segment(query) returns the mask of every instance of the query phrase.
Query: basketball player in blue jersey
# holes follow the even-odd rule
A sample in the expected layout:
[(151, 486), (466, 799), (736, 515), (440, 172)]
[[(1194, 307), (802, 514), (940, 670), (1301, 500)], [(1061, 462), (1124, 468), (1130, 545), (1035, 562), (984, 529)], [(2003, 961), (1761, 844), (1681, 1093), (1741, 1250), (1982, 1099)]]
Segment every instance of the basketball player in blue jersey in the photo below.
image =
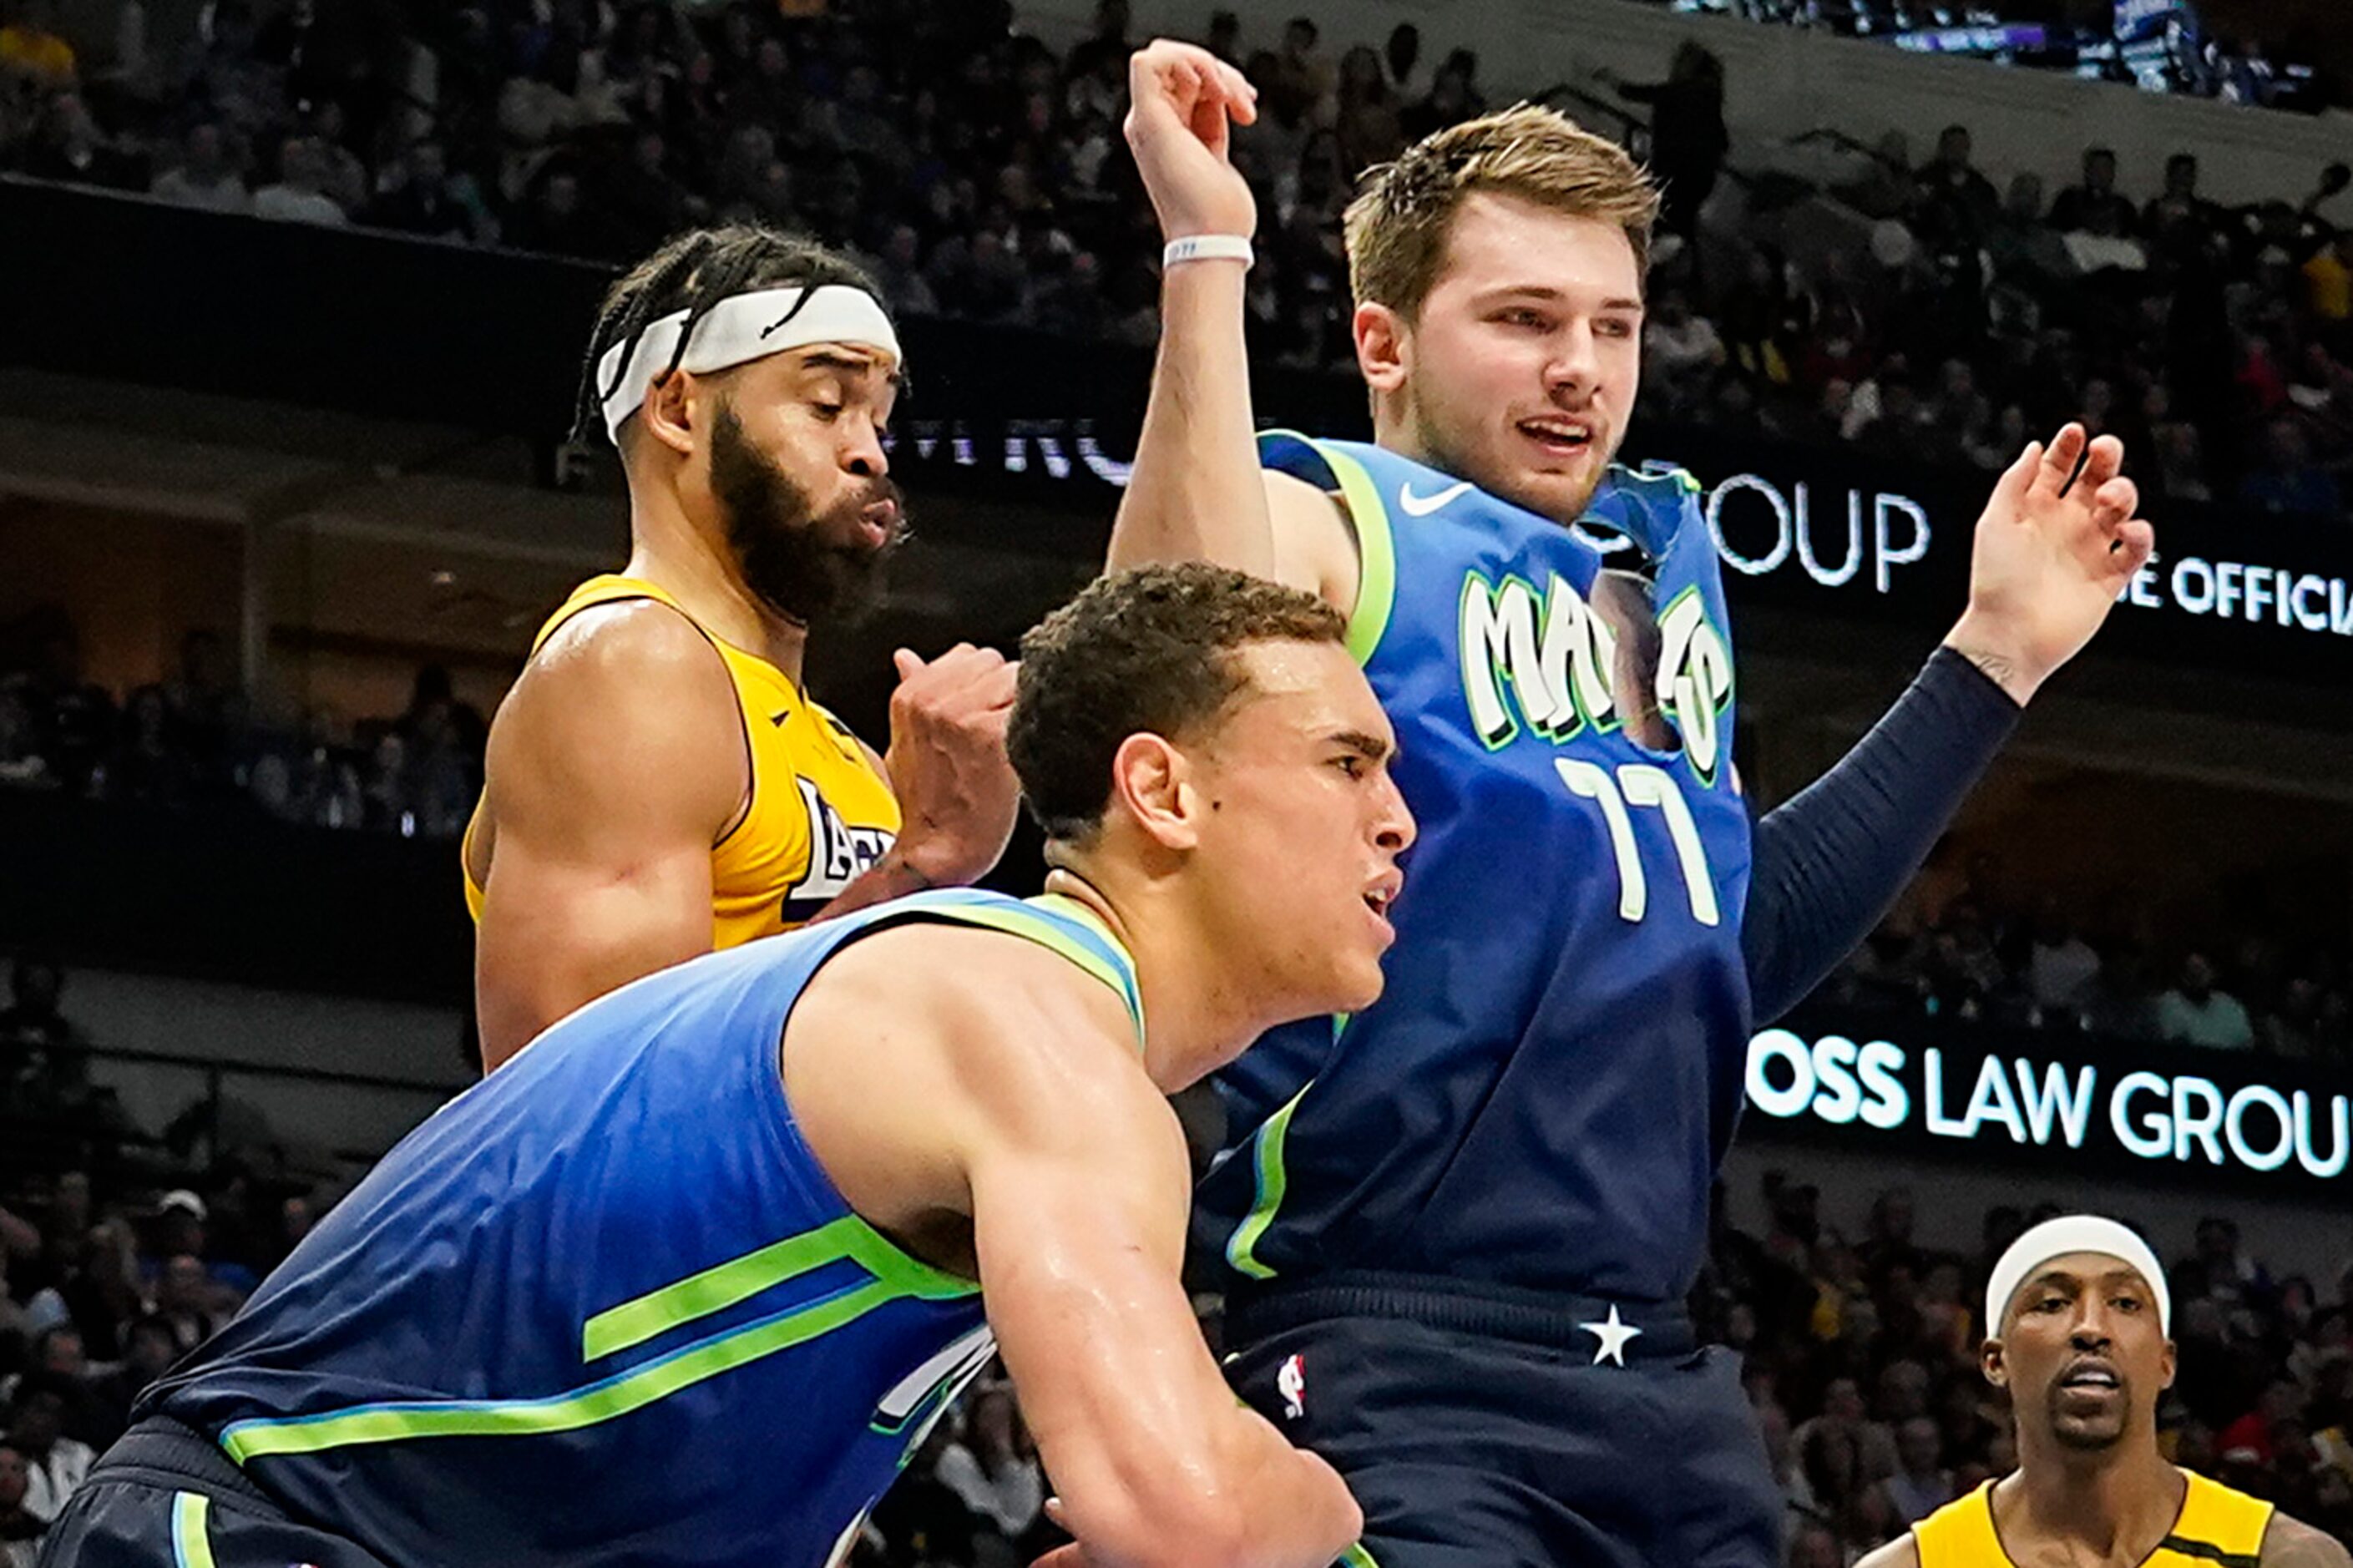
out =
[[(1618, 147), (1525, 106), (1440, 131), (1371, 174), (1345, 216), (1358, 365), (1371, 394), (1375, 445), (1253, 435), (1242, 308), (1255, 205), (1226, 156), (1230, 125), (1255, 118), (1250, 84), (1200, 49), (1156, 42), (1133, 59), (1128, 136), (1167, 237), (1159, 362), (1111, 563), (1207, 558), (1310, 590), (1349, 616), (1349, 641), (1401, 737), (1398, 778), (1422, 826), (1380, 1005), (1281, 1033), (1219, 1078), (1239, 1143), (1203, 1185), (1195, 1233), (1227, 1281), (1230, 1375), (1244, 1397), (1340, 1469), (1366, 1511), (1366, 1550), (1385, 1568), (1549, 1563), (1752, 1568), (1778, 1559), (1780, 1502), (1729, 1353), (1702, 1350), (1683, 1302), (1703, 1260), (1711, 1181), (1738, 1116), (1751, 1022), (1786, 1009), (1860, 940), (1908, 877), (2039, 683), (2087, 641), (2152, 544), (2116, 442), (2070, 426), (2004, 473), (1977, 528), (1968, 610), (1906, 697), (1850, 758), (1752, 829), (1731, 763), (1735, 671), (1716, 552), (1687, 476), (1639, 477), (1609, 467), (1636, 395), (1653, 188)], [(1648, 574), (1605, 571), (1581, 519), (1630, 539)]]
[(1342, 644), (1342, 618), (1312, 597), (1219, 569), (1184, 566), (1099, 582), (1028, 637), (1008, 744), (1054, 868), (1040, 900), (944, 889), (691, 961), (627, 985), (568, 1016), (402, 1142), (263, 1285), (238, 1318), (154, 1387), (47, 1537), (44, 1568), (817, 1568), (846, 1558), (861, 1520), (962, 1385), (1001, 1346), (1075, 1540), (1060, 1564), (1323, 1568), (1351, 1547), (1360, 1515), (1335, 1473), (1234, 1401), (1199, 1333), (1180, 1279), (1190, 1180), (1184, 1138), (1164, 1096), (1224, 1063), (1273, 1023), (1373, 1001), (1411, 821), (1388, 773), (1390, 729)]

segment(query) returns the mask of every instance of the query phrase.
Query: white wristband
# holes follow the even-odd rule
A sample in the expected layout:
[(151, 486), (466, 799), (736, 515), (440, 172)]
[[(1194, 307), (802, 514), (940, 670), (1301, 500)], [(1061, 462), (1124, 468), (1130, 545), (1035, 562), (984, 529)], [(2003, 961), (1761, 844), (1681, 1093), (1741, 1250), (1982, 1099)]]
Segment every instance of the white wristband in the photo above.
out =
[(1254, 251), (1250, 240), (1242, 235), (1206, 234), (1181, 237), (1166, 242), (1163, 256), (1164, 268), (1197, 260), (1237, 260), (1248, 267), (1254, 262)]

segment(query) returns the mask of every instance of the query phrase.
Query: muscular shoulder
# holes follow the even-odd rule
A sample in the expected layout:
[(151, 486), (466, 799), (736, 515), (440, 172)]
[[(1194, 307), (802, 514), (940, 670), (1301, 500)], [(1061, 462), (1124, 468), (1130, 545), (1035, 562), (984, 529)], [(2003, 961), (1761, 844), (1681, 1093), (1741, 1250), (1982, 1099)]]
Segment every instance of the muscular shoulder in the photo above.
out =
[(1906, 1533), (1868, 1553), (1857, 1562), (1856, 1568), (1919, 1568), (1920, 1560), (1916, 1541), (1911, 1534)]
[(723, 694), (731, 689), (723, 661), (707, 637), (684, 615), (657, 601), (643, 598), (594, 605), (565, 619), (535, 652), (515, 690), (543, 700), (617, 700), (652, 708), (651, 695), (675, 700), (699, 692)]
[(2263, 1568), (2347, 1568), (2353, 1563), (2353, 1555), (2345, 1543), (2314, 1527), (2275, 1511), (2264, 1533), (2259, 1557)]
[(681, 615), (650, 600), (594, 606), (566, 620), (537, 651), (501, 707), (492, 727), (488, 770), (492, 805), (501, 818), (536, 805), (560, 806), (566, 800), (600, 808), (617, 799), (648, 808), (668, 801), (690, 816), (712, 817), (714, 827), (733, 813), (741, 796), (744, 763), (741, 718), (723, 661), (711, 643)]
[(879, 1225), (921, 1228), (925, 1215), (970, 1214), (972, 1173), (1006, 1157), (1071, 1160), (1109, 1146), (1150, 1170), (1179, 1194), (1189, 1189), (1181, 1129), (1141, 1066), (1124, 1006), (1108, 988), (1043, 947), (1007, 933), (936, 922), (910, 922), (860, 939), (820, 968), (794, 1010), (783, 1042), (785, 1089), (806, 1137), (851, 1205)]
[(825, 965), (804, 1000), (829, 1016), (864, 1020), (866, 1046), (900, 1059), (908, 1070), (937, 1077), (955, 1100), (980, 1120), (1020, 1121), (1067, 1115), (1079, 1106), (1130, 1102), (1138, 1094), (1159, 1100), (1142, 1067), (1129, 1015), (1117, 994), (1063, 957), (1030, 941), (998, 931), (942, 921), (911, 921), (861, 939)]

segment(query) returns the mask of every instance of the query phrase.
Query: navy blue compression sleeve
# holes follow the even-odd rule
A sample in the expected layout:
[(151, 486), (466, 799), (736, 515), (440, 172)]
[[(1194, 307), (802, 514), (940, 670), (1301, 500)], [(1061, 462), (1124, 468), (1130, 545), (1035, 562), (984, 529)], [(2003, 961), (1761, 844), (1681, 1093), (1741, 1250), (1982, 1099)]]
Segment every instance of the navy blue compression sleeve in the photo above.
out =
[(2016, 725), (2021, 707), (1959, 652), (1940, 647), (1900, 700), (1849, 753), (1809, 787), (1763, 816), (1755, 828), (1751, 884), (1744, 916), (1743, 942), (1757, 1025), (1766, 1025), (1788, 1011), (1859, 946), (1904, 889)]

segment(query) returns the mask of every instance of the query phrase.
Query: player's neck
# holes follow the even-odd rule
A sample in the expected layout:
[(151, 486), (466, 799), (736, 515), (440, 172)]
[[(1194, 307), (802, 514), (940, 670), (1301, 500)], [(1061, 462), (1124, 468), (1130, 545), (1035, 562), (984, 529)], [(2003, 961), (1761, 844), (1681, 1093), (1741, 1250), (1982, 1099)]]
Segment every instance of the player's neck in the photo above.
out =
[(1216, 962), (1216, 947), (1180, 902), (1170, 878), (1121, 877), (1103, 868), (1071, 865), (1050, 870), (1044, 890), (1080, 901), (1103, 922), (1133, 958), (1147, 1029), (1144, 1063), (1154, 1082), (1171, 1093), (1226, 1062), (1275, 1022), (1243, 1004), (1248, 1000), (1234, 984), (1229, 965)]
[(797, 687), (802, 681), (807, 626), (775, 614), (744, 585), (731, 553), (706, 531), (695, 530), (671, 508), (633, 495), (633, 550), (625, 573), (662, 588), (712, 636), (770, 661)]
[[(2030, 1565), (2039, 1561), (2130, 1564), (2143, 1561), (2173, 1529), (2186, 1497), (2187, 1479), (2158, 1452), (2152, 1441), (2118, 1454), (2089, 1455), (2056, 1448), (2040, 1453), (2031, 1439), (2021, 1447), (2020, 1468), (1996, 1487), (1996, 1525), (2014, 1557)], [(2033, 1548), (2043, 1542), (2061, 1548), (2064, 1556), (2046, 1556)]]
[(1421, 439), (1418, 424), (1394, 401), (1376, 397), (1373, 416), (1375, 447), (1444, 474), (1454, 470)]

